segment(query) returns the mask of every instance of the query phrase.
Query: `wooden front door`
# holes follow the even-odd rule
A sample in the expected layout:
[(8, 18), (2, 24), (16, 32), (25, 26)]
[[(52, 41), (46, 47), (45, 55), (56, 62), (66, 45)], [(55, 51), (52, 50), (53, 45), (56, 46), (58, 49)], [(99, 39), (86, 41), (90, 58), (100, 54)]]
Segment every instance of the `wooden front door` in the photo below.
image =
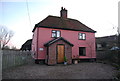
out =
[(64, 45), (57, 45), (57, 63), (61, 63), (64, 62)]

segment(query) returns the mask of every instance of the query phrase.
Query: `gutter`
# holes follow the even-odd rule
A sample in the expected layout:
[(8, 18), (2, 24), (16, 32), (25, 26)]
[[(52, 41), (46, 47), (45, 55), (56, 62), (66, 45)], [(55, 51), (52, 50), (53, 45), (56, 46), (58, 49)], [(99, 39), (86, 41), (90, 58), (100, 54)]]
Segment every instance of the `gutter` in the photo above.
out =
[(43, 26), (35, 26), (32, 32), (34, 32), (37, 27), (40, 28), (38, 27), (43, 28), (49, 28), (58, 29), (67, 30), (76, 31), (80, 31), (87, 32), (96, 33), (96, 31), (92, 30), (91, 31), (87, 30), (74, 29), (64, 28), (55, 27)]

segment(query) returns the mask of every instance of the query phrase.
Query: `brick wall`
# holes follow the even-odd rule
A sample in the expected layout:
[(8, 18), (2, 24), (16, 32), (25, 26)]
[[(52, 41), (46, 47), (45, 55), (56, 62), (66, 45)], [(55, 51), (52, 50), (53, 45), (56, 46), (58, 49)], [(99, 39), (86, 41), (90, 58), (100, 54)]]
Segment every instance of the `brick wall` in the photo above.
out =
[(55, 43), (49, 46), (48, 53), (48, 63), (49, 65), (53, 65), (57, 64), (57, 51), (56, 53), (57, 49), (57, 45), (59, 44), (61, 44), (65, 45), (65, 55), (67, 59), (68, 64), (71, 64), (72, 62), (72, 47), (66, 43), (61, 40), (59, 41), (58, 41)]

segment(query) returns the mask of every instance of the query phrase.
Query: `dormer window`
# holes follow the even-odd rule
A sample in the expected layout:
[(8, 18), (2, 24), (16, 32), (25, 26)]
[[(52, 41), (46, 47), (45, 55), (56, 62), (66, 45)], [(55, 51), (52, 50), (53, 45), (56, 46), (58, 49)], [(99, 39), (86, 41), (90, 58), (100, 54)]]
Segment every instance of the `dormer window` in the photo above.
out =
[(85, 40), (86, 38), (86, 34), (84, 33), (79, 33), (78, 37), (80, 41), (81, 40)]
[(60, 31), (56, 30), (52, 30), (52, 37), (60, 37)]

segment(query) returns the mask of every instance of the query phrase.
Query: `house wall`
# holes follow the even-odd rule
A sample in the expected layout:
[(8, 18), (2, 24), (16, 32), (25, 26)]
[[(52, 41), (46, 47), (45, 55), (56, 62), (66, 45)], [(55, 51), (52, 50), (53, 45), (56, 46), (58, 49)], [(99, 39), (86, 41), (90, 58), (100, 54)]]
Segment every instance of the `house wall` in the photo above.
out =
[(31, 56), (36, 59), (37, 57), (37, 44), (38, 32), (37, 34), (38, 29), (36, 27), (36, 31), (35, 29), (32, 40), (32, 50), (34, 53), (35, 54)]
[[(96, 51), (95, 46), (95, 35), (94, 33), (86, 32), (77, 31), (65, 30), (58, 29), (44, 28), (35, 28), (38, 29), (39, 33), (38, 31), (38, 37), (39, 35), (38, 40), (38, 59), (45, 59), (46, 57), (47, 49), (48, 48), (44, 47), (44, 44), (53, 39), (52, 36), (52, 30), (57, 30), (61, 31), (61, 37), (65, 38), (67, 40), (74, 45), (72, 48), (72, 59), (74, 55), (75, 56), (79, 55), (79, 47), (86, 47), (86, 56), (80, 56), (78, 57), (82, 59), (89, 58), (96, 58), (96, 54), (95, 49)], [(86, 40), (79, 40), (78, 37), (78, 33), (86, 33)], [(35, 30), (35, 33), (36, 33), (37, 30)], [(37, 34), (33, 34), (35, 35)]]

